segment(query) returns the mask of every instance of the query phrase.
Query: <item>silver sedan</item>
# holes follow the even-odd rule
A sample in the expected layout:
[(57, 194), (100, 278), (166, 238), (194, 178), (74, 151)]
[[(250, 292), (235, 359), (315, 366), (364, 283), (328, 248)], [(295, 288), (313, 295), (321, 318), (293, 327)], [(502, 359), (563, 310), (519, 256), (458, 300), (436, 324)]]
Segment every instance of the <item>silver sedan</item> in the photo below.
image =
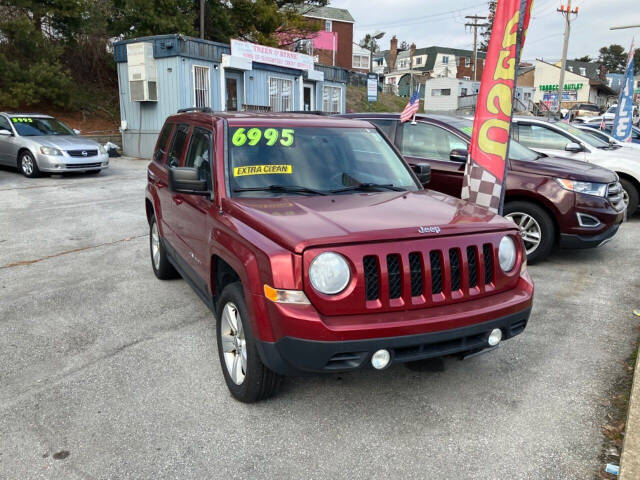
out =
[(109, 165), (108, 155), (104, 147), (92, 140), (79, 136), (77, 131), (71, 129), (63, 123), (50, 116), (38, 114), (0, 113), (0, 164), (18, 168), (24, 175), (31, 178), (36, 177), (42, 172), (59, 173), (75, 171), (98, 173)]

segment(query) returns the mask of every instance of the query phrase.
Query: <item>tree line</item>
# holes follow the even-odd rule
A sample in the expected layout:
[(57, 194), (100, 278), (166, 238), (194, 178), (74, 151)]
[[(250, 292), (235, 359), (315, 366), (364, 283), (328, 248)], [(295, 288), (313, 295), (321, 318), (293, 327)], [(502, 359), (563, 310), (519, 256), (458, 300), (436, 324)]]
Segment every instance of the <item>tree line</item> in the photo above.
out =
[[(34, 105), (49, 105), (62, 108), (94, 109), (101, 108), (97, 95), (110, 97), (99, 99), (117, 104), (117, 83), (111, 45), (115, 40), (171, 33), (199, 36), (200, 0), (0, 0), (0, 109), (12, 109)], [(227, 43), (233, 37), (269, 45), (277, 45), (277, 32), (307, 32), (314, 29), (302, 16), (305, 8), (326, 5), (327, 0), (207, 0), (204, 3), (205, 17), (204, 38)]]

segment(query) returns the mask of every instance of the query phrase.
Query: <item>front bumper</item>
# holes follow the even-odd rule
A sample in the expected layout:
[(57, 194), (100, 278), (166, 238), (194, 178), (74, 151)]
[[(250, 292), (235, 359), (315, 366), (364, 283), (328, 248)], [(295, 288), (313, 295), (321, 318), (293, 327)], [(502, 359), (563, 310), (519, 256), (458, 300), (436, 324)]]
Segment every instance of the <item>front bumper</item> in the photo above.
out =
[(109, 167), (109, 159), (108, 154), (101, 154), (89, 157), (73, 157), (66, 155), (50, 155), (38, 154), (36, 160), (40, 171), (50, 173), (55, 173), (78, 172), (104, 169)]
[(581, 249), (588, 248), (598, 247), (603, 245), (610, 241), (617, 232), (621, 223), (617, 223), (609, 227), (609, 228), (598, 234), (590, 235), (566, 234), (561, 234), (559, 244), (561, 248)]
[(454, 329), (415, 335), (336, 342), (308, 340), (290, 337), (285, 337), (275, 342), (258, 342), (258, 348), (264, 363), (271, 369), (283, 375), (297, 375), (310, 372), (323, 373), (354, 370), (369, 367), (372, 354), (379, 349), (387, 349), (391, 354), (391, 362), (407, 362), (473, 351), (478, 351), (489, 347), (487, 337), (494, 328), (501, 328), (503, 340), (512, 338), (522, 332), (526, 327), (531, 311), (531, 306), (523, 310), (489, 321)]

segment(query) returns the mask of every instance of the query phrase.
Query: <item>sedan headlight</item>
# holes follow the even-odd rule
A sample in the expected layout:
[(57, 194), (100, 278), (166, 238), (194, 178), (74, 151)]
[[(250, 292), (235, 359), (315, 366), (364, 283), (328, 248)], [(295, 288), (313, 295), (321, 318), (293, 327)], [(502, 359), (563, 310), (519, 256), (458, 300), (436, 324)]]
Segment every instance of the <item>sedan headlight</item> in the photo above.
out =
[(512, 237), (507, 235), (502, 238), (500, 242), (499, 249), (499, 263), (502, 270), (506, 273), (510, 272), (514, 267), (516, 262), (517, 252), (515, 243)]
[(337, 294), (344, 290), (349, 282), (350, 278), (350, 270), (347, 262), (343, 256), (334, 252), (325, 252), (314, 258), (309, 268), (309, 278), (314, 289), (319, 292), (325, 294)]
[(51, 147), (43, 146), (40, 147), (40, 152), (45, 155), (49, 155), (60, 156), (62, 155), (62, 153), (59, 149)]
[(607, 184), (605, 183), (585, 182), (566, 179), (556, 178), (556, 181), (564, 188), (571, 191), (592, 195), (604, 197), (606, 194)]
[(98, 149), (100, 154), (107, 154), (107, 151), (103, 145), (99, 145)]

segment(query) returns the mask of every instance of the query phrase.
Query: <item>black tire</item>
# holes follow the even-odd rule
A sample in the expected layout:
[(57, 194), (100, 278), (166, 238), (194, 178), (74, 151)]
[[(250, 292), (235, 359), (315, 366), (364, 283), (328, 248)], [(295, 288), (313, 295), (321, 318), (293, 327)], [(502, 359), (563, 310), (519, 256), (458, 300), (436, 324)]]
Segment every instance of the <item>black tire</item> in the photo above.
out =
[[(517, 219), (517, 214), (526, 214), (535, 220), (540, 228), (540, 242), (534, 250), (527, 253), (527, 262), (534, 263), (543, 260), (550, 254), (556, 239), (556, 228), (550, 216), (545, 210), (533, 203), (525, 201), (513, 201), (505, 204), (504, 211), (504, 216), (514, 215)], [(525, 247), (528, 247), (528, 242), (525, 242)]]
[(40, 172), (35, 157), (28, 151), (24, 151), (19, 154), (18, 159), (18, 168), (22, 174), (26, 177), (31, 178), (36, 178), (40, 176)]
[(638, 190), (630, 180), (624, 178), (620, 178), (620, 183), (623, 189), (626, 193), (628, 198), (627, 212), (627, 216), (630, 217), (635, 213), (637, 213), (639, 202), (639, 194)]
[[(217, 319), (216, 326), (218, 351), (221, 368), (227, 385), (233, 397), (244, 403), (253, 403), (268, 398), (276, 392), (280, 384), (282, 377), (271, 370), (263, 364), (257, 349), (256, 342), (251, 330), (250, 322), (241, 283), (236, 282), (226, 286), (223, 290), (216, 307), (216, 315)], [(238, 385), (231, 377), (225, 358), (225, 353), (222, 346), (223, 326), (226, 322), (222, 319), (226, 305), (235, 306), (239, 315), (244, 335), (244, 347), (246, 351), (246, 369), (243, 380)], [(225, 336), (231, 332), (224, 332)], [(227, 352), (232, 356), (234, 352)]]
[[(154, 215), (152, 216), (149, 223), (150, 229), (150, 233), (149, 237), (150, 241), (150, 254), (153, 271), (155, 275), (158, 279), (165, 280), (179, 277), (178, 273), (168, 259), (164, 244), (157, 228), (157, 223)], [(158, 257), (154, 259), (154, 229), (157, 236)]]

